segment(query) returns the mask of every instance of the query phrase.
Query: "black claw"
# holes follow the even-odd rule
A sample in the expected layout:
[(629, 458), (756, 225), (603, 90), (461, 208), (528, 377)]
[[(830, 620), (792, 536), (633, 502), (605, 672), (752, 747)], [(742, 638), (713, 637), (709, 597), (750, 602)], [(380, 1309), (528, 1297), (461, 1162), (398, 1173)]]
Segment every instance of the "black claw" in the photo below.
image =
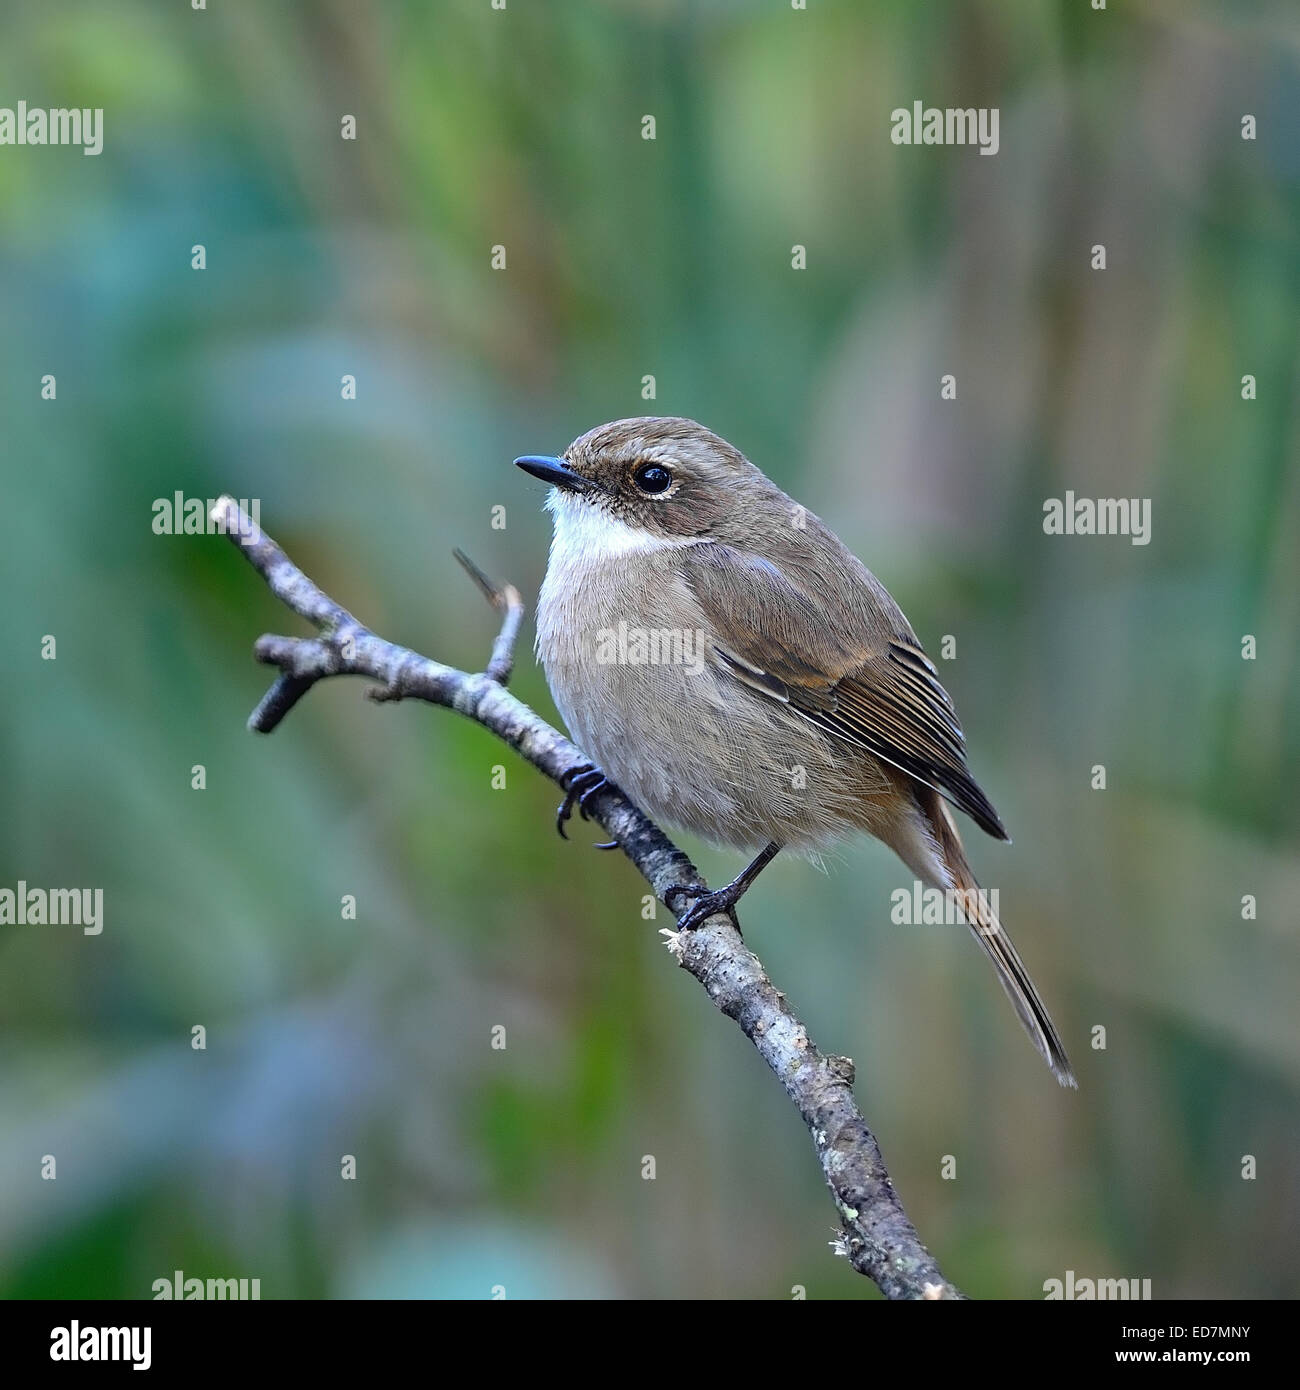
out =
[(618, 840), (614, 840), (607, 842), (596, 842), (593, 847), (598, 850), (612, 850), (620, 847)]
[(692, 884), (675, 884), (666, 889), (663, 895), (663, 900), (670, 910), (674, 911), (672, 901), (674, 896), (685, 896), (701, 898), (709, 896), (708, 891), (703, 884), (696, 883)]
[(671, 899), (678, 895), (695, 897), (697, 901), (686, 914), (679, 919), (677, 925), (679, 931), (691, 930), (700, 925), (704, 920), (718, 912), (726, 912), (734, 925), (738, 926), (735, 911), (735, 905), (743, 895), (747, 886), (733, 882), (718, 890), (710, 891), (702, 884), (674, 885), (664, 892), (664, 902), (673, 910)]
[(587, 802), (590, 797), (603, 788), (610, 785), (607, 778), (601, 773), (598, 780), (594, 781), (581, 792), (578, 797), (578, 806), (579, 812), (583, 819), (588, 819)]
[(574, 805), (578, 806), (583, 819), (587, 819), (586, 800), (592, 793), (610, 784), (600, 769), (593, 764), (587, 763), (573, 769), (561, 779), (565, 790), (565, 798), (557, 809), (556, 828), (561, 838), (568, 840), (564, 826), (571, 817)]
[(686, 931), (693, 930), (709, 917), (719, 912), (726, 912), (734, 925), (738, 925), (735, 914), (734, 907), (738, 895), (731, 895), (726, 888), (718, 891), (704, 894), (695, 904), (678, 922), (678, 931)]
[(671, 897), (681, 894), (697, 897), (697, 902), (678, 922), (679, 931), (691, 930), (714, 913), (726, 912), (735, 927), (739, 928), (734, 909), (763, 868), (780, 852), (780, 845), (774, 842), (766, 846), (736, 879), (719, 890), (710, 892), (700, 883), (689, 885), (674, 885), (665, 891), (663, 899), (672, 911)]

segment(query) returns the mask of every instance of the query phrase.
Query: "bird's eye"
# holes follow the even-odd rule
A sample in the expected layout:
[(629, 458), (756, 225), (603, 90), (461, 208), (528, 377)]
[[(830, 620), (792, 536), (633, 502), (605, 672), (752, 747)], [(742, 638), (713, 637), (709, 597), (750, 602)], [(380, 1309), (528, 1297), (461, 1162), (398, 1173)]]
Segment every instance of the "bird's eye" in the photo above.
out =
[(669, 488), (672, 482), (672, 473), (666, 468), (657, 464), (644, 464), (634, 471), (634, 480), (639, 490), (650, 495), (661, 494)]

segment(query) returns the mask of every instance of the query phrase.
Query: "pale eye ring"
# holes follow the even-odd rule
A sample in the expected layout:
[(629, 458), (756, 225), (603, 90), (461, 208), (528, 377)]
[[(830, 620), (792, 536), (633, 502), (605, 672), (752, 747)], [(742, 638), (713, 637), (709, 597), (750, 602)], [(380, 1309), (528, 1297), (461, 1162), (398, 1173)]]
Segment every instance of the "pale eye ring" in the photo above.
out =
[(673, 477), (669, 469), (659, 464), (647, 463), (637, 468), (633, 475), (634, 482), (640, 491), (649, 495), (663, 494), (672, 485)]

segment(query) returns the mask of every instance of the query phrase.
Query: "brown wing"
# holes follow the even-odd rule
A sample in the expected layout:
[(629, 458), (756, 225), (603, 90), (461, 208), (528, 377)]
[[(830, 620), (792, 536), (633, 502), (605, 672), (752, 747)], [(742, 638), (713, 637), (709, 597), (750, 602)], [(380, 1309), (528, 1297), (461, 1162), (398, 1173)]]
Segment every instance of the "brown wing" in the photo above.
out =
[[(762, 557), (715, 543), (690, 547), (682, 552), (682, 572), (716, 636), (715, 648), (720, 663), (745, 685), (789, 706), (826, 731), (860, 747), (942, 793), (996, 839), (1008, 839), (998, 814), (966, 768), (963, 734), (953, 704), (901, 611), (881, 585), (840, 546), (812, 557), (819, 564), (783, 568)], [(826, 604), (809, 597), (816, 590), (828, 591), (843, 601), (834, 606), (843, 618), (828, 624)]]

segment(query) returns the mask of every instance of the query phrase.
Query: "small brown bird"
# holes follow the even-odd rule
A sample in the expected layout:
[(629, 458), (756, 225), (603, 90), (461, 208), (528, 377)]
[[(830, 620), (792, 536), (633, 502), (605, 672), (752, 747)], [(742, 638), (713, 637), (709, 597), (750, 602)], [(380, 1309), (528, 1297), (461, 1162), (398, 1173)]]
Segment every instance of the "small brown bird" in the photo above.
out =
[(957, 892), (967, 920), (1036, 1046), (1062, 1085), (1077, 1085), (1058, 1033), (1011, 941), (978, 888), (948, 804), (958, 807), (996, 839), (1008, 839), (998, 815), (967, 769), (962, 732), (952, 703), (902, 611), (881, 584), (819, 519), (793, 501), (728, 442), (689, 419), (647, 416), (608, 423), (574, 440), (562, 457), (526, 456), (515, 463), (549, 484), (555, 533), (538, 609), (537, 647), (556, 703), (580, 747), (600, 764), (573, 783), (560, 816), (608, 779), (654, 819), (691, 830), (710, 841), (759, 853), (734, 882), (711, 894), (692, 884), (674, 890), (699, 899), (680, 924), (687, 930), (715, 911), (730, 910), (782, 847), (810, 853), (857, 828), (885, 842), (926, 885)]

